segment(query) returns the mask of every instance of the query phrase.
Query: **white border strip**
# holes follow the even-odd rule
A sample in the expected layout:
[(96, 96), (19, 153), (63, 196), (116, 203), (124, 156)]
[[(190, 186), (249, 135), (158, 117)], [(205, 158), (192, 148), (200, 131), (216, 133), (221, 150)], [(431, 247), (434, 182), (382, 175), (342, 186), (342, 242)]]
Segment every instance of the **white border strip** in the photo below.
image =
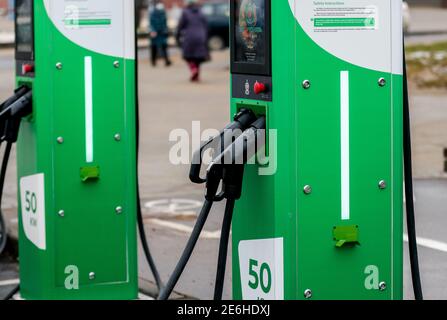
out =
[(350, 220), (350, 127), (350, 117), (349, 110), (350, 106), (349, 95), (349, 71), (341, 71), (340, 76), (340, 92), (341, 94), (340, 105), (341, 145), (341, 208), (342, 220)]
[(0, 287), (16, 285), (20, 283), (20, 280), (18, 279), (12, 279), (8, 280), (0, 281)]
[[(447, 243), (446, 243), (439, 241), (426, 238), (417, 237), (417, 245), (423, 247), (447, 253)], [(404, 233), (404, 241), (408, 243), (408, 235)]]
[[(154, 225), (156, 225), (179, 232), (188, 234), (192, 234), (193, 228), (179, 223), (171, 222), (158, 219), (148, 219), (148, 222)], [(220, 239), (221, 232), (219, 230), (217, 231), (202, 231), (200, 235), (200, 238), (205, 239)]]
[(93, 163), (93, 95), (92, 90), (93, 92), (92, 83), (92, 57), (86, 56), (84, 61), (85, 73), (85, 115), (86, 137), (86, 163)]

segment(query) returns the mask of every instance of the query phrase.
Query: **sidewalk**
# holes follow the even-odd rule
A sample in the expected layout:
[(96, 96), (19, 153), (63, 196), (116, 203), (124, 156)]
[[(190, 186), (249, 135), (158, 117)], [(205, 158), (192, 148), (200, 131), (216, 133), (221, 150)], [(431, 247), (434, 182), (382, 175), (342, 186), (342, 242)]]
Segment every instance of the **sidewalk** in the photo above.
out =
[(410, 35), (437, 34), (447, 33), (447, 9), (435, 8), (410, 8), (410, 14), (411, 16), (409, 32)]
[(3, 47), (9, 47), (13, 46), (14, 40), (14, 23), (5, 16), (0, 16), (0, 48)]

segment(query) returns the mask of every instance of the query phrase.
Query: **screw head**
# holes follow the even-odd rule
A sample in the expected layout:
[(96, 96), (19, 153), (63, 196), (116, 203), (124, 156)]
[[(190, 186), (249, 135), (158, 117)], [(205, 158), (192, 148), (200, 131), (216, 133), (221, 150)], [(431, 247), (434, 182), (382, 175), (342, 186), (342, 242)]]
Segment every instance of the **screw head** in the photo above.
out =
[(63, 144), (64, 142), (64, 138), (63, 137), (59, 137), (58, 136), (57, 141), (59, 144)]
[(386, 282), (380, 282), (379, 285), (379, 290), (381, 291), (385, 291), (387, 289), (387, 285)]
[(304, 291), (304, 295), (305, 299), (309, 299), (312, 298), (312, 291), (311, 289), (307, 289)]
[(89, 274), (89, 278), (90, 280), (94, 280), (96, 275), (95, 274), (94, 272), (90, 272)]
[(113, 65), (115, 68), (119, 68), (120, 66), (120, 62), (118, 61), (114, 61)]
[(57, 70), (61, 70), (63, 68), (63, 64), (61, 62), (57, 62), (59, 63), (56, 63), (56, 68)]
[(117, 141), (121, 141), (121, 135), (117, 133), (117, 134), (114, 135), (114, 139)]
[(58, 214), (60, 217), (64, 217), (65, 215), (65, 214), (64, 210), (60, 210), (58, 213)]
[(378, 81), (378, 83), (380, 87), (384, 87), (385, 86), (387, 82), (385, 78), (380, 78)]
[(378, 185), (379, 187), (379, 189), (383, 190), (387, 188), (387, 184), (385, 180), (381, 180)]
[(307, 186), (304, 186), (303, 190), (304, 194), (308, 195), (312, 193), (312, 187), (309, 185), (305, 185)]
[(304, 80), (302, 83), (302, 87), (307, 90), (308, 89), (311, 87), (311, 84), (309, 80)]
[(120, 206), (118, 206), (118, 208), (117, 206), (115, 210), (117, 214), (121, 214), (123, 212), (123, 208)]

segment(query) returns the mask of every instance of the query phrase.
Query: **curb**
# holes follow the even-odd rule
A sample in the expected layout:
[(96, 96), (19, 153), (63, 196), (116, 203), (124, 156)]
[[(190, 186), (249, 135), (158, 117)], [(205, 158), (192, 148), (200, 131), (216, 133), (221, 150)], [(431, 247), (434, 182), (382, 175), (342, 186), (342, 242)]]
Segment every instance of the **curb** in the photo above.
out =
[(447, 35), (447, 30), (439, 30), (435, 31), (412, 31), (405, 33), (405, 36), (422, 36), (439, 35)]

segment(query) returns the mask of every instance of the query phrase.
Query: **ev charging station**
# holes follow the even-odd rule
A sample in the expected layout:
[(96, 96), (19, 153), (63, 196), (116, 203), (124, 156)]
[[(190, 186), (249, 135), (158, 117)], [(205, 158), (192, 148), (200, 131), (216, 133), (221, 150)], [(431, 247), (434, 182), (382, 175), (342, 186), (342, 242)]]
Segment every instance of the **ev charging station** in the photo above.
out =
[[(403, 177), (405, 168), (406, 198), (412, 199), (411, 160), (407, 92), (403, 49), (401, 0), (356, 0), (326, 1), (304, 0), (231, 0), (231, 109), (234, 119), (219, 136), (207, 142), (196, 152), (190, 174), (192, 183), (206, 183), (205, 203), (184, 252), (168, 282), (163, 287), (145, 242), (137, 184), (137, 117), (134, 0), (16, 0), (16, 57), (17, 89), (12, 97), (0, 105), (0, 142), (8, 141), (7, 160), (12, 143), (17, 142), (19, 207), (20, 295), (26, 299), (136, 299), (138, 291), (136, 228), (137, 218), (147, 258), (160, 289), (159, 300), (168, 299), (191, 256), (214, 202), (227, 199), (220, 245), (214, 299), (222, 299), (228, 241), (232, 224), (233, 296), (236, 300), (366, 299), (403, 299)], [(417, 282), (417, 254), (412, 201), (406, 201), (413, 283)], [(203, 153), (211, 146), (218, 151), (208, 169), (206, 179), (200, 177)], [(262, 148), (269, 162), (246, 165)], [(0, 200), (3, 185), (6, 160), (0, 170)], [(225, 137), (225, 130), (232, 132), (231, 140)]]
[(276, 171), (273, 175), (260, 176), (258, 166), (247, 166), (241, 200), (237, 202), (233, 222), (233, 294), (236, 299), (403, 299), (403, 171), (402, 161), (403, 129), (403, 65), (402, 2), (398, 0), (354, 0), (332, 1), (298, 0), (281, 1), (261, 0), (232, 0), (231, 5), (231, 70), (232, 86), (231, 111), (235, 113), (244, 107), (266, 116), (267, 130), (276, 130), (277, 139), (276, 150), (267, 149)]
[(136, 299), (138, 290), (136, 239), (137, 184), (136, 171), (136, 73), (135, 48), (134, 1), (128, 0), (16, 0), (16, 59), (17, 87), (24, 86), (32, 90), (32, 114), (22, 121), (17, 150), (19, 206), (20, 294), (25, 299)]

